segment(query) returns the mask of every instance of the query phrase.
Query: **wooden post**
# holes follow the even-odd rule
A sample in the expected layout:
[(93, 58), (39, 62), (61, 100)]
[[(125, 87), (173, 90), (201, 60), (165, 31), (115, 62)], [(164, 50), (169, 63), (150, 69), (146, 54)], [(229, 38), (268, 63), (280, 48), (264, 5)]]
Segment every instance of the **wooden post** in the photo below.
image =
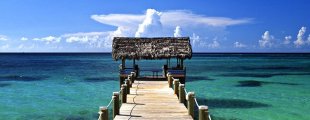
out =
[(125, 58), (122, 58), (122, 70), (126, 69), (125, 68)]
[(135, 80), (136, 77), (136, 73), (135, 72), (131, 72), (131, 74)]
[(179, 93), (179, 79), (174, 79), (174, 94), (178, 95)]
[(128, 87), (132, 88), (130, 87), (132, 87), (132, 84), (129, 78), (128, 80), (129, 77), (128, 76), (126, 80), (125, 78), (125, 82), (127, 85), (126, 81), (128, 81)]
[(126, 89), (127, 85), (125, 84), (123, 84), (121, 89), (122, 93), (122, 98), (121, 96), (122, 100), (122, 103), (126, 103), (127, 101), (127, 90), (126, 92), (127, 87)]
[(127, 79), (126, 78), (125, 83), (127, 86), (126, 88), (128, 89), (126, 90), (128, 95), (129, 93), (130, 95), (130, 83), (128, 82), (131, 82)]
[(189, 92), (186, 97), (187, 103), (188, 115), (191, 115), (194, 119), (194, 108), (195, 102), (194, 104), (195, 100), (194, 102), (195, 95), (194, 92)]
[(99, 119), (97, 120), (108, 120), (108, 111), (107, 107), (103, 106), (102, 106), (100, 107), (99, 108), (99, 113), (98, 111), (99, 115)]
[(170, 88), (172, 88), (172, 75), (171, 75), (168, 73), (167, 77), (168, 75), (168, 83)]
[(131, 84), (131, 88), (132, 87), (133, 79), (133, 75), (131, 74), (127, 76), (129, 77), (126, 79), (129, 79)]
[(206, 106), (202, 105), (204, 106), (199, 106), (199, 120), (211, 120), (209, 119), (208, 106)]
[(184, 65), (183, 67), (183, 63), (184, 59), (182, 57), (181, 59), (181, 67), (183, 70)]
[(185, 99), (185, 91), (184, 88), (185, 90), (184, 86), (185, 88), (184, 84), (180, 84), (179, 87), (179, 101), (180, 103), (184, 103)]
[(119, 115), (119, 93), (117, 92), (113, 92), (113, 98), (112, 96), (113, 102), (113, 118), (117, 115)]
[(135, 59), (133, 59), (133, 69), (135, 65)]

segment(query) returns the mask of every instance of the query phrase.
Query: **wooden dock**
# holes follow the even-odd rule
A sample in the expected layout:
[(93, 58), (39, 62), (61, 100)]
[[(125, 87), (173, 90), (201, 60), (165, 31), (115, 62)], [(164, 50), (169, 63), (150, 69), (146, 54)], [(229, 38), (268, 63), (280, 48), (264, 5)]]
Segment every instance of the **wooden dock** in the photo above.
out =
[[(187, 92), (184, 84), (180, 84), (180, 80), (175, 78), (169, 73), (167, 74), (168, 78), (157, 78), (153, 79), (141, 78), (137, 78), (135, 72), (131, 72), (131, 73), (121, 86), (121, 90), (118, 92), (114, 92), (111, 100), (107, 106), (103, 106), (99, 107), (99, 116), (98, 120), (109, 120), (109, 106), (112, 106), (112, 111), (113, 115), (110, 117), (115, 120), (144, 119), (153, 119), (164, 120), (162, 119), (171, 120), (176, 119), (189, 120), (193, 120), (196, 114), (198, 115), (199, 120), (211, 120), (208, 110), (208, 107), (204, 105), (199, 105), (195, 96), (194, 92)], [(194, 113), (194, 108), (198, 106), (198, 114)], [(186, 103), (186, 106), (183, 104)]]
[(130, 90), (130, 94), (127, 95), (127, 103), (122, 103), (121, 107), (120, 108), (120, 114), (115, 116), (114, 120), (145, 119), (156, 119), (165, 120), (163, 119), (170, 120), (176, 119), (181, 120), (193, 120), (193, 118), (189, 115), (188, 114), (187, 110), (183, 103), (179, 103), (178, 97), (174, 93), (173, 89), (169, 88), (167, 81), (148, 81), (141, 79), (143, 80), (137, 80), (132, 84), (132, 88)]

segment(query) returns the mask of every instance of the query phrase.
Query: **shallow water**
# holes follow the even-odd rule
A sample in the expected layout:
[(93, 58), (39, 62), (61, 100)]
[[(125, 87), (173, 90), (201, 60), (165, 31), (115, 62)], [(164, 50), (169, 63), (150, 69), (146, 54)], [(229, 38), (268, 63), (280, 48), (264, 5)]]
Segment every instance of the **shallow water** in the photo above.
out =
[[(291, 119), (306, 120), (310, 119), (308, 112), (310, 108), (310, 54), (194, 54), (192, 60), (186, 60), (187, 76), (186, 88), (190, 91), (195, 91), (197, 97), (200, 104), (204, 104), (209, 106), (213, 119), (242, 119), (240, 120)], [(97, 119), (98, 106), (107, 105), (110, 100), (113, 91), (118, 91), (118, 65), (121, 63), (113, 61), (110, 54), (0, 54), (0, 119), (45, 119), (56, 120)], [(156, 61), (135, 61), (142, 68), (148, 68), (156, 66), (160, 69), (162, 65), (166, 63), (165, 59)], [(127, 64), (129, 66), (132, 64), (130, 60)], [(143, 73), (143, 75), (149, 75), (152, 73)]]

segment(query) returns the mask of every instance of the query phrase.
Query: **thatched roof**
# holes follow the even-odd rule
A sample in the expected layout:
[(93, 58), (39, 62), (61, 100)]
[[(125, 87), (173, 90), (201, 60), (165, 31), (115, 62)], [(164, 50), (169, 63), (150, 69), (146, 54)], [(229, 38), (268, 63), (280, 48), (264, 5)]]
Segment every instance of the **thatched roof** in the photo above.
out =
[(112, 48), (112, 56), (114, 60), (123, 59), (121, 58), (128, 59), (164, 59), (173, 58), (190, 59), (192, 56), (192, 50), (189, 37), (167, 37), (149, 38), (145, 38), (125, 37), (114, 37)]

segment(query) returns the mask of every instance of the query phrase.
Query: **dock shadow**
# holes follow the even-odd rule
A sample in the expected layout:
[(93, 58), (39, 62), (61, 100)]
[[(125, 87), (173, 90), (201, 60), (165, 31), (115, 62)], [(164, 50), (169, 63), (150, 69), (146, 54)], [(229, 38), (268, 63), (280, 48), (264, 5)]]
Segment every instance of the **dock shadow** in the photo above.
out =
[(259, 87), (266, 84), (272, 84), (285, 85), (289, 85), (293, 86), (300, 85), (300, 84), (293, 83), (277, 82), (269, 82), (263, 81), (249, 80), (246, 80), (242, 81), (238, 81), (238, 85), (235, 86), (238, 87)]
[(203, 80), (212, 81), (217, 80), (212, 78), (211, 78), (207, 76), (186, 76), (186, 80), (189, 81), (199, 81)]
[(209, 99), (197, 98), (197, 99), (200, 105), (201, 104), (207, 105), (212, 108), (239, 108), (243, 109), (254, 108), (268, 107), (272, 106), (264, 103), (263, 103), (252, 101), (240, 99)]
[(41, 75), (37, 76), (31, 76), (15, 75), (9, 75), (5, 76), (0, 76), (0, 81), (24, 81), (28, 82), (33, 81), (41, 81), (46, 79), (50, 77), (48, 76)]
[(0, 87), (4, 87), (11, 86), (13, 84), (7, 83), (0, 83)]
[(99, 82), (112, 81), (116, 81), (116, 78), (114, 77), (87, 77), (83, 79), (85, 80), (83, 81), (88, 82)]
[(306, 68), (302, 67), (298, 67), (284, 66), (255, 66), (257, 67), (249, 66), (245, 66), (241, 67), (241, 69), (246, 70), (303, 70)]

